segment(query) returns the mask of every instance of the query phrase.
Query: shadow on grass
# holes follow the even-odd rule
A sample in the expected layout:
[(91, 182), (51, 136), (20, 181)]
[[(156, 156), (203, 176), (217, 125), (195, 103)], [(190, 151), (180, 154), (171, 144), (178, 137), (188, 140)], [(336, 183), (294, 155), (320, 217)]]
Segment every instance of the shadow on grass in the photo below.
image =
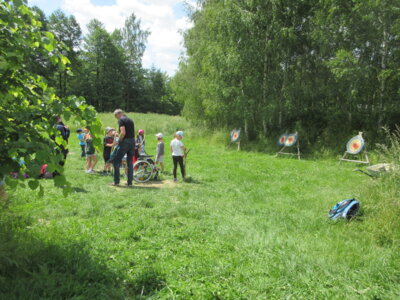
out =
[(202, 182), (201, 181), (194, 178), (190, 176), (187, 176), (184, 180), (185, 183), (196, 184), (202, 184)]
[(43, 241), (29, 234), (24, 229), (31, 224), (15, 215), (4, 216), (4, 211), (0, 211), (0, 299), (124, 299), (137, 299), (147, 295), (152, 295), (164, 287), (164, 279), (162, 275), (153, 269), (146, 269), (135, 277), (127, 278), (122, 270), (110, 270), (101, 259), (97, 259), (89, 252), (90, 246), (84, 243), (74, 244), (55, 244)]
[(78, 187), (72, 187), (73, 191), (73, 192), (78, 193), (87, 193), (88, 191), (86, 189)]

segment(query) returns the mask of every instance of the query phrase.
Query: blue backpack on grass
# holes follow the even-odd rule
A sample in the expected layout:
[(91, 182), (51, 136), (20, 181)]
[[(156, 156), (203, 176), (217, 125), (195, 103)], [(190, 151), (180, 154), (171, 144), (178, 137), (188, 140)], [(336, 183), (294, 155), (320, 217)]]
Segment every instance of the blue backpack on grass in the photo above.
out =
[(343, 200), (332, 207), (328, 214), (330, 219), (335, 220), (342, 218), (348, 220), (349, 220), (358, 214), (360, 207), (360, 203), (355, 198)]

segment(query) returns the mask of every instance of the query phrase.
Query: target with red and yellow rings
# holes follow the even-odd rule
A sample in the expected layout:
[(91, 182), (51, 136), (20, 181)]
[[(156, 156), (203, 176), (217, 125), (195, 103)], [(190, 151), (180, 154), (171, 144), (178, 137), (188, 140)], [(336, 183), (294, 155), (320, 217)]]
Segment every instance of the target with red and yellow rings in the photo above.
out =
[(234, 129), (233, 131), (232, 129), (231, 136), (231, 142), (237, 142), (240, 138), (240, 129), (238, 130)]
[(289, 134), (285, 133), (283, 134), (279, 137), (277, 142), (278, 146), (284, 146), (288, 135)]
[(286, 139), (285, 144), (286, 147), (290, 147), (292, 146), (296, 143), (298, 138), (298, 134), (296, 133), (292, 134), (289, 134)]
[(346, 147), (347, 153), (352, 154), (359, 154), (363, 149), (365, 145), (365, 142), (363, 138), (359, 135), (357, 135), (349, 140)]

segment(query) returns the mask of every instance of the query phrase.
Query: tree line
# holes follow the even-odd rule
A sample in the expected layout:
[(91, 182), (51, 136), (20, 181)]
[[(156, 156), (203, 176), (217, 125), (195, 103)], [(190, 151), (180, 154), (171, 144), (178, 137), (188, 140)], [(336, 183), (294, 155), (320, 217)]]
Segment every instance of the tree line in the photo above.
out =
[(184, 41), (187, 52), (172, 83), (178, 101), (184, 103), (183, 114), (191, 119), (214, 127), (227, 128), (242, 128), (249, 140), (274, 138), (286, 131), (298, 131), (304, 146), (310, 148), (320, 144), (329, 147), (343, 146), (347, 138), (360, 130), (365, 132), (368, 141), (380, 141), (382, 126), (393, 128), (400, 118), (400, 2), (395, 0), (305, 0), (301, 1), (283, 0), (202, 0), (198, 2), (199, 9), (191, 12), (190, 16), (194, 26), (184, 34)]
[(111, 111), (118, 107), (127, 111), (165, 113), (175, 115), (180, 113), (181, 105), (175, 102), (170, 84), (170, 77), (164, 72), (155, 68), (147, 69), (142, 66), (142, 58), (150, 32), (142, 29), (140, 20), (133, 13), (127, 18), (123, 27), (110, 33), (99, 20), (93, 19), (87, 26), (87, 34), (82, 35), (82, 29), (73, 15), (68, 16), (59, 9), (47, 17), (38, 7), (33, 7), (36, 16), (41, 22), (41, 31), (53, 33), (58, 43), (64, 46), (62, 53), (68, 60), (69, 65), (60, 71), (39, 52), (33, 54), (27, 63), (30, 71), (45, 77), (50, 86), (54, 87), (58, 96), (62, 98), (72, 95), (83, 96), (88, 104), (93, 105), (99, 113)]

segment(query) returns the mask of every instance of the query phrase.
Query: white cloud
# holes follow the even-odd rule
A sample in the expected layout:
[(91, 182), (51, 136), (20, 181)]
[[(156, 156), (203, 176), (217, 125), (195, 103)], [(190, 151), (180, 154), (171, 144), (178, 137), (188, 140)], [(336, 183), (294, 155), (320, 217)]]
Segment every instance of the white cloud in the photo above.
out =
[(143, 58), (143, 65), (146, 67), (154, 66), (173, 75), (177, 68), (178, 64), (178, 59), (182, 51), (182, 37), (179, 31), (189, 28), (191, 25), (187, 17), (183, 17), (179, 18), (175, 15), (173, 7), (182, 2), (182, 0), (117, 0), (116, 4), (107, 6), (96, 5), (90, 0), (63, 0), (62, 9), (68, 13), (73, 14), (81, 26), (83, 31), (86, 32), (86, 26), (91, 19), (95, 18), (103, 23), (108, 31), (112, 31), (117, 28), (122, 28), (127, 17), (133, 13), (141, 20), (143, 29), (147, 29), (152, 33), (149, 37), (146, 51)]

